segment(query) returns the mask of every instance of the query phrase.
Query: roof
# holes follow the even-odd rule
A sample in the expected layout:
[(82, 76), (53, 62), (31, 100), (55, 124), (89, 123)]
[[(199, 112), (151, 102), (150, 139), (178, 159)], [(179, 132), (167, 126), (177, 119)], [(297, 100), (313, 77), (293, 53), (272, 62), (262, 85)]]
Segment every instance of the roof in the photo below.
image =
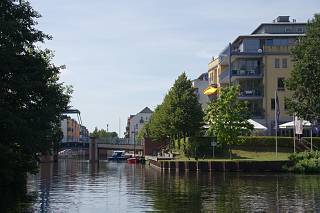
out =
[(192, 81), (200, 80), (205, 81), (203, 80), (208, 81), (208, 73), (206, 72), (204, 73), (203, 73), (197, 78)]
[(258, 34), (242, 35), (238, 36), (233, 42), (233, 44), (237, 42), (239, 40), (243, 38), (253, 38), (270, 37), (294, 37), (305, 36), (305, 34), (270, 34), (266, 33), (264, 34)]
[(153, 113), (153, 112), (150, 108), (146, 107), (141, 111), (138, 113)]
[(262, 23), (251, 33), (254, 34), (261, 28), (268, 25), (306, 25), (306, 23), (302, 22), (276, 22), (272, 23)]

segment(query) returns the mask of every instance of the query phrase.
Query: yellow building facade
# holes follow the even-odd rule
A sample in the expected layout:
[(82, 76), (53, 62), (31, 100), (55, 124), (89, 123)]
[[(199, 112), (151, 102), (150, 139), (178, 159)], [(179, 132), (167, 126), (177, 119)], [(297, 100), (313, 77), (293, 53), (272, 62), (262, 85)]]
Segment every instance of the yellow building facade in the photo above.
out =
[(238, 37), (226, 48), (222, 51), (218, 57), (211, 60), (208, 65), (208, 72), (209, 84), (219, 87), (224, 87), (230, 84), (235, 85), (240, 85), (240, 90), (239, 99), (247, 102), (252, 115), (252, 119), (268, 127), (268, 134), (273, 134), (275, 115), (275, 91), (277, 91), (279, 102), (280, 116), (279, 121), (282, 123), (293, 120), (289, 114), (285, 105), (285, 98), (290, 96), (290, 92), (285, 89), (285, 80), (290, 76), (290, 72), (293, 68), (292, 57), (290, 53), (291, 48), (295, 45), (297, 40), (300, 36), (304, 36), (306, 23), (298, 23), (295, 21), (290, 21), (288, 16), (280, 16), (271, 23), (264, 23), (260, 25), (249, 35), (242, 35)]

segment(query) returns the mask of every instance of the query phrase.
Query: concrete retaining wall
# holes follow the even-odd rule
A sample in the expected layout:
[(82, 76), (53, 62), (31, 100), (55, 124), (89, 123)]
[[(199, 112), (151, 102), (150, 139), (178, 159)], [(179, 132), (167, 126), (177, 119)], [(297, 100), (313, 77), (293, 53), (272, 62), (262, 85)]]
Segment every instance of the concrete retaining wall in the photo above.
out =
[(284, 171), (283, 166), (288, 164), (290, 165), (293, 163), (289, 161), (158, 161), (149, 159), (150, 165), (151, 165), (162, 170), (167, 170), (190, 171), (216, 171), (247, 172), (259, 172), (266, 171), (279, 172)]

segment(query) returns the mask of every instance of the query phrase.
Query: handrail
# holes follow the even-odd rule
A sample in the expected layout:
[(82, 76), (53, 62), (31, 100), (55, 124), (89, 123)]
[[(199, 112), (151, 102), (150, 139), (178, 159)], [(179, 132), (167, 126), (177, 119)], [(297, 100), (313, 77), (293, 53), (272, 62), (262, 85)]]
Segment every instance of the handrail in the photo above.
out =
[[(302, 141), (306, 142), (309, 146), (310, 147), (311, 147), (311, 141), (308, 140), (302, 137), (301, 140)], [(312, 148), (316, 150), (318, 150), (318, 147), (313, 144), (312, 143)], [(309, 149), (310, 149), (311, 148), (309, 148)]]

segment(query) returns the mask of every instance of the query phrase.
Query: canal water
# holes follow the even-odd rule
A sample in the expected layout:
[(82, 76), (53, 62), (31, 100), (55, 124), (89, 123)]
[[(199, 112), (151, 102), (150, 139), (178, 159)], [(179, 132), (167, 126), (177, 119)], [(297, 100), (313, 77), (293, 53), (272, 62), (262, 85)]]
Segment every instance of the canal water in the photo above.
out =
[(132, 165), (124, 163), (101, 162), (97, 164), (91, 164), (86, 161), (74, 160), (62, 160), (57, 163), (42, 163), (39, 174), (28, 177), (27, 198), (15, 203), (10, 209), (19, 212), (112, 212), (118, 213), (123, 212), (305, 212), (320, 212), (320, 177), (316, 175), (299, 175), (266, 173), (262, 174), (244, 173), (202, 173), (190, 172), (186, 173), (162, 172), (147, 165)]

